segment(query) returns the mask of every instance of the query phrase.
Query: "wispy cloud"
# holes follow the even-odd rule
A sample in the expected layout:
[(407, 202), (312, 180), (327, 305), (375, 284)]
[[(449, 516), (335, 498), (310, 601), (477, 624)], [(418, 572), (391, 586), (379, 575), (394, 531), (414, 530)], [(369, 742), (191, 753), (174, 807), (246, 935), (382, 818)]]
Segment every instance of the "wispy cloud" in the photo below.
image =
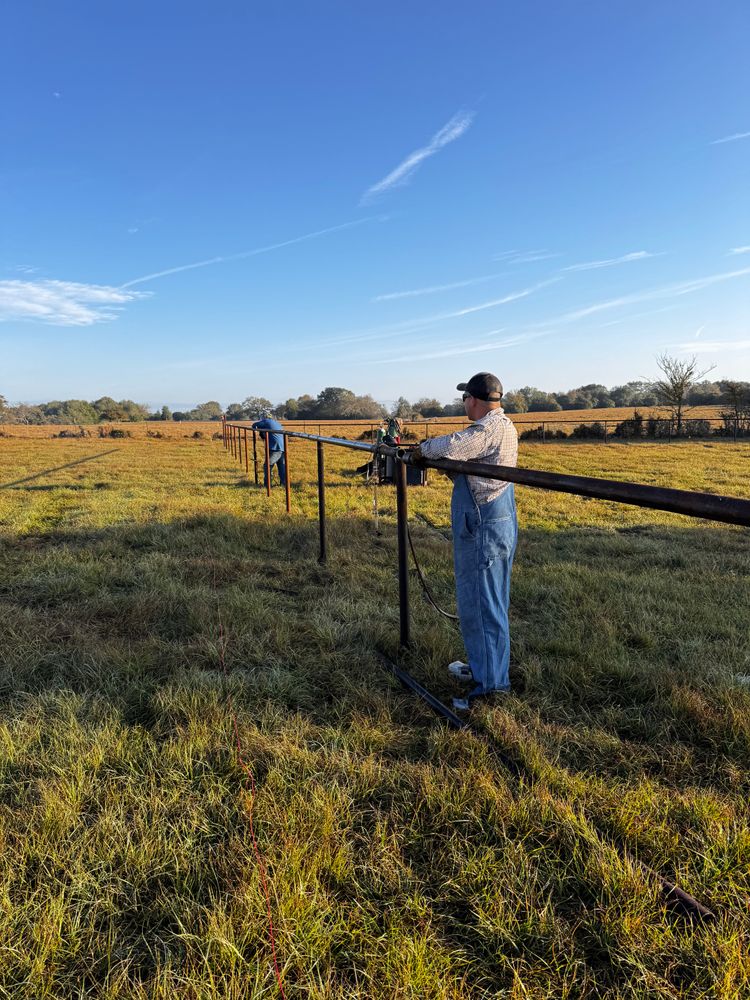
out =
[(497, 261), (502, 261), (507, 264), (520, 264), (536, 262), (555, 258), (560, 256), (560, 253), (552, 252), (545, 249), (535, 250), (520, 251), (516, 250), (503, 252), (494, 256), (493, 259)]
[(35, 281), (0, 281), (0, 321), (26, 320), (61, 326), (87, 326), (99, 322), (114, 319), (127, 303), (146, 297), (148, 293), (128, 292), (116, 287), (53, 280)]
[[(538, 332), (518, 334), (501, 340), (493, 340), (469, 346), (456, 344), (455, 341), (444, 349), (408, 355), (398, 355), (390, 357), (379, 357), (373, 361), (377, 364), (406, 363), (419, 362), (486, 352), (512, 347), (548, 334), (544, 332)], [(501, 329), (488, 331), (481, 336), (487, 337), (504, 331)]]
[(694, 335), (694, 340), (697, 340), (702, 334), (705, 329), (705, 324), (704, 324), (697, 329)]
[(750, 350), (750, 339), (732, 341), (705, 341), (698, 343), (694, 341), (684, 344), (678, 345), (678, 350), (684, 353), (719, 353), (743, 350)]
[(386, 217), (371, 216), (309, 233), (273, 244), (229, 255), (218, 256), (192, 263), (169, 268), (133, 279), (119, 286), (123, 289), (162, 277), (208, 266), (252, 257), (270, 252), (285, 247), (315, 239), (329, 234), (353, 228), (372, 221), (385, 221)]
[(728, 255), (739, 255), (747, 253), (750, 253), (750, 245), (746, 245), (729, 249)]
[(330, 347), (396, 337), (412, 333), (444, 321), (463, 317), (475, 313), (507, 304), (527, 297), (536, 291), (562, 279), (552, 278), (496, 299), (491, 300), (461, 309), (386, 325), (328, 341), (316, 343), (315, 348)]
[(28, 274), (33, 274), (37, 272), (39, 268), (35, 266), (24, 264), (18, 264), (13, 267), (12, 270), (19, 273)]
[(663, 255), (663, 253), (653, 253), (643, 250), (631, 252), (617, 258), (598, 260), (568, 266), (560, 269), (564, 271), (582, 271), (609, 267), (630, 262)]
[(618, 319), (609, 321), (601, 324), (601, 329), (632, 322), (639, 319), (650, 317), (674, 310), (677, 306), (671, 305), (662, 307), (658, 309), (632, 314)]
[(710, 144), (714, 145), (737, 141), (747, 138), (750, 138), (750, 131), (746, 132), (735, 133), (712, 141)]
[(475, 116), (474, 112), (460, 111), (432, 137), (428, 144), (412, 152), (394, 169), (365, 192), (360, 201), (361, 206), (367, 204), (393, 187), (406, 185), (422, 162), (434, 155), (447, 145), (461, 137), (470, 127)]
[(498, 274), (487, 275), (441, 285), (430, 286), (421, 288), (378, 295), (370, 300), (373, 302), (393, 300), (414, 297), (436, 293), (473, 285), (507, 276), (500, 273)]
[(575, 322), (597, 313), (615, 308), (640, 302), (677, 297), (704, 289), (704, 288), (750, 274), (750, 267), (739, 270), (721, 273), (631, 294), (593, 304), (565, 314), (550, 321), (544, 325)]

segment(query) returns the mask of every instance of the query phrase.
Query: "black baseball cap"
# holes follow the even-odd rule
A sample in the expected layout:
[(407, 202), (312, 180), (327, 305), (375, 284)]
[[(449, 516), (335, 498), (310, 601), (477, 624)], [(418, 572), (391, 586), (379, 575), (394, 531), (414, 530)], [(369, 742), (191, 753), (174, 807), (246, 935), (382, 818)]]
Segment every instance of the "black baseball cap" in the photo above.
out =
[(494, 374), (487, 372), (481, 372), (472, 376), (468, 382), (458, 384), (456, 388), (467, 393), (477, 399), (490, 402), (497, 402), (501, 401), (503, 393), (503, 388), (501, 382)]

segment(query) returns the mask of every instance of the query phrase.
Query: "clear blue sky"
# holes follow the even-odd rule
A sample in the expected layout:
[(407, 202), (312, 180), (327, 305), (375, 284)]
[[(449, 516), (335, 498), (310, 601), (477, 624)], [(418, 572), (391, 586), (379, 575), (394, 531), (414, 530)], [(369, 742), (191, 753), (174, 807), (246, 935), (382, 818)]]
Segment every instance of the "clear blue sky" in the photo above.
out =
[(253, 394), (280, 400), (336, 384), (386, 400), (427, 395), (451, 400), (456, 382), (484, 368), (498, 373), (508, 389), (532, 383), (550, 391), (598, 380), (610, 385), (653, 373), (655, 353), (698, 354), (722, 376), (750, 379), (750, 11), (746, 0), (451, 3), (219, 3), (76, 0), (72, 4), (11, 0), (4, 10), (0, 57), (3, 99), (0, 109), (0, 392), (13, 401), (109, 395), (154, 403), (232, 402)]

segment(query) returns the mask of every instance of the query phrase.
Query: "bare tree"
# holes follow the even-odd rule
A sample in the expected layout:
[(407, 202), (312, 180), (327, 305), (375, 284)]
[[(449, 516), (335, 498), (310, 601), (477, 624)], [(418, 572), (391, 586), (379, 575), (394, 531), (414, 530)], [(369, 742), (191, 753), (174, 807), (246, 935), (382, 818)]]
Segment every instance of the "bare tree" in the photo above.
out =
[(688, 360), (682, 360), (670, 356), (665, 353), (656, 357), (656, 364), (664, 377), (650, 382), (650, 387), (660, 403), (669, 407), (671, 411), (671, 417), (676, 426), (676, 434), (680, 434), (682, 430), (683, 415), (689, 409), (685, 402), (692, 386), (703, 378), (708, 372), (712, 371), (715, 365), (708, 368), (701, 372), (697, 372), (697, 360), (695, 356)]

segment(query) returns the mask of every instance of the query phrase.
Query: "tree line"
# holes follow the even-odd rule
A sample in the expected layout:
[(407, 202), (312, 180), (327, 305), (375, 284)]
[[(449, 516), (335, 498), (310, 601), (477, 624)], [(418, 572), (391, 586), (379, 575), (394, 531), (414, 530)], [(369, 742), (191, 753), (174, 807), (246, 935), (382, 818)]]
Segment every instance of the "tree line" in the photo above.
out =
[[(369, 395), (359, 395), (343, 387), (326, 387), (315, 396), (306, 394), (275, 404), (261, 396), (249, 396), (241, 402), (230, 403), (225, 409), (214, 399), (189, 410), (172, 412), (167, 405), (155, 410), (131, 400), (116, 401), (108, 396), (93, 401), (77, 400), (53, 401), (33, 406), (25, 404), (11, 405), (0, 395), (0, 422), (30, 424), (91, 424), (120, 421), (218, 421), (224, 416), (231, 420), (252, 420), (267, 414), (286, 420), (378, 420), (391, 415), (406, 419), (464, 416), (464, 406), (460, 397), (445, 405), (437, 399), (424, 397), (411, 402), (402, 396), (388, 408)], [(677, 406), (679, 422), (683, 407), (706, 405), (737, 407), (750, 401), (750, 383), (732, 380), (709, 381), (702, 377), (708, 372), (697, 373), (695, 362), (679, 361), (666, 356), (656, 359), (662, 377), (653, 381), (633, 381), (611, 388), (594, 383), (557, 393), (548, 393), (530, 385), (504, 393), (502, 404), (507, 413), (524, 413), (664, 405)]]

